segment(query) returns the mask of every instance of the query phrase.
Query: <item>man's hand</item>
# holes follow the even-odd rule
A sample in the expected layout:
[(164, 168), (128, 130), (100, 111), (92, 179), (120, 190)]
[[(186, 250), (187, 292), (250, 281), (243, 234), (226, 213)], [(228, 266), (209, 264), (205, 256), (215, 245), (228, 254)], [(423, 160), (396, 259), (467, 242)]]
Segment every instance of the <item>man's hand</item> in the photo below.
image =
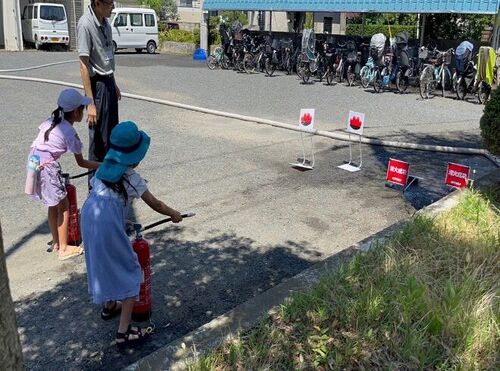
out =
[(116, 89), (116, 93), (118, 101), (119, 100), (121, 100), (121, 92), (117, 85), (115, 85)]
[(88, 109), (87, 114), (87, 120), (89, 127), (93, 127), (97, 122), (97, 112), (95, 104), (91, 103), (93, 104), (89, 104), (87, 108)]

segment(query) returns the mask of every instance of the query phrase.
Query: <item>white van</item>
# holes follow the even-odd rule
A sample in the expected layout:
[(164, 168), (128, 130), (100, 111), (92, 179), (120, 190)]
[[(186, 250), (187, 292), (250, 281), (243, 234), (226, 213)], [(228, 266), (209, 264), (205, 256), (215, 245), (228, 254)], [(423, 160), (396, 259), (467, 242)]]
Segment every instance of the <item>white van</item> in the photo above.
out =
[(58, 44), (63, 45), (65, 49), (68, 49), (70, 40), (69, 35), (67, 18), (64, 5), (52, 3), (34, 3), (25, 6), (22, 15), (22, 30), (23, 38), (26, 42), (34, 44), (37, 50), (44, 44)]
[(158, 23), (156, 14), (153, 9), (137, 8), (115, 8), (112, 12), (109, 20), (112, 28), (113, 38), (113, 45), (115, 50), (125, 48), (135, 48), (137, 52), (141, 52), (145, 48), (149, 54), (154, 54), (159, 44), (158, 31)]

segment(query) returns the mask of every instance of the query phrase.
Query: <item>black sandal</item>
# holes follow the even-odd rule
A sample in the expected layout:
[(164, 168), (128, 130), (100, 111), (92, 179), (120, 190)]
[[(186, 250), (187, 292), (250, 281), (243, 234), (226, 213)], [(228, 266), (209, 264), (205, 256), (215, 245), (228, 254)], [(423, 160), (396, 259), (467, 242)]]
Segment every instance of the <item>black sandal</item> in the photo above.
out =
[(117, 309), (117, 305), (118, 301), (115, 301), (113, 307), (111, 308), (106, 308), (108, 307), (104, 306), (101, 312), (101, 318), (106, 321), (111, 319), (121, 314), (121, 307)]
[[(143, 333), (143, 330), (139, 328), (134, 328), (130, 325), (125, 333), (117, 332), (116, 335), (116, 343), (118, 347), (130, 346), (134, 346), (140, 344), (150, 336), (150, 332), (148, 328)], [(135, 336), (135, 338), (130, 338), (131, 336)], [(124, 341), (118, 341), (122, 339)]]

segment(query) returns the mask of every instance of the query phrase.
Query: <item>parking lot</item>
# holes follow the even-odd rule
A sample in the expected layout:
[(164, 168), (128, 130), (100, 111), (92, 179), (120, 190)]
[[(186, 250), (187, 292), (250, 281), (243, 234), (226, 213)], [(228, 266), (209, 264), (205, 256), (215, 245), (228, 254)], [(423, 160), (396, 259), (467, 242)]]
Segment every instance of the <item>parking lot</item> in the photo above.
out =
[[(133, 120), (152, 137), (150, 152), (139, 168), (154, 193), (179, 210), (196, 212), (197, 216), (178, 225), (160, 227), (145, 235), (152, 244), (153, 284), (155, 335), (152, 340), (131, 353), (119, 353), (112, 344), (116, 323), (102, 323), (87, 293), (84, 257), (60, 263), (56, 256), (45, 252), (45, 243), (50, 240), (44, 207), (28, 200), (23, 193), (25, 160), (38, 126), (54, 108), (60, 86), (0, 79), (2, 122), (0, 170), (4, 180), (0, 186), (2, 206), (0, 212), (12, 294), (15, 300), (22, 343), (28, 368), (42, 370), (72, 367), (79, 369), (117, 369), (134, 361), (306, 268), (318, 261), (412, 215), (418, 209), (448, 193), (443, 184), (446, 162), (451, 161), (473, 166), (477, 178), (490, 171), (494, 165), (483, 157), (399, 150), (386, 147), (363, 146), (363, 171), (351, 174), (337, 168), (348, 156), (347, 143), (315, 137), (316, 166), (314, 170), (302, 173), (288, 165), (302, 154), (299, 133), (125, 98), (120, 103), (120, 118)], [(326, 86), (322, 83), (304, 85), (295, 77), (280, 73), (270, 78), (262, 74), (249, 75), (223, 70), (209, 71), (204, 64), (184, 57), (161, 54), (151, 55), (122, 52), (117, 55), (117, 82), (122, 91), (215, 109), (297, 124), (300, 108), (315, 108), (318, 129), (343, 132), (350, 109), (366, 113), (365, 136), (416, 143), (480, 147), (479, 119), (484, 108), (473, 101), (460, 102), (451, 97), (422, 101), (418, 94), (373, 93), (360, 87)], [(425, 179), (405, 195), (384, 186), (386, 166), (390, 156), (411, 162), (411, 171)], [(29, 51), (22, 53), (0, 52), (0, 70), (32, 66), (59, 61), (76, 60), (77, 54)], [(72, 63), (9, 74), (80, 83), (78, 63)], [(143, 204), (135, 203), (134, 210), (137, 220), (146, 224), (160, 218)], [(69, 155), (62, 160), (63, 168), (73, 174), (83, 172)], [(85, 180), (75, 180), (81, 206), (86, 194)], [(75, 124), (81, 138), (87, 144), (86, 124)]]

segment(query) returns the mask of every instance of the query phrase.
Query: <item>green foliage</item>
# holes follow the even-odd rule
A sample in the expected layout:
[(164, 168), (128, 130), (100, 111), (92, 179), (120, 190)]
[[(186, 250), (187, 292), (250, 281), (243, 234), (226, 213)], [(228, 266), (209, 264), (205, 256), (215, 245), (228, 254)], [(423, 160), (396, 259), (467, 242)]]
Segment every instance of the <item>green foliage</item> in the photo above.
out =
[[(415, 14), (404, 14), (390, 13), (386, 14), (378, 13), (366, 13), (364, 17), (365, 25), (400, 25), (417, 26), (418, 18)], [(363, 19), (363, 18), (360, 14), (359, 16), (350, 18), (347, 19), (347, 24), (361, 24)]]
[(498, 88), (492, 92), (491, 99), (487, 103), (485, 107), (483, 116), (480, 120), (480, 128), (482, 137), (487, 149), (494, 154), (500, 155), (500, 89)]
[(313, 13), (311, 12), (307, 12), (304, 24), (304, 29), (314, 29), (314, 20)]
[(443, 14), (427, 14), (425, 30), (425, 37), (429, 40), (441, 39), (460, 40), (480, 40), (481, 34), (485, 26), (492, 25), (494, 24), (494, 16), (484, 15)]
[(496, 186), (488, 196), (474, 191), (465, 191), (457, 208), (435, 218), (417, 216), (391, 239), (365, 253), (359, 254), (331, 274), (323, 277), (317, 285), (307, 292), (295, 295), (271, 315), (263, 320), (253, 329), (240, 335), (187, 368), (191, 370), (285, 369), (290, 370), (326, 369), (331, 370), (358, 369), (363, 370), (380, 369), (479, 370), (498, 369), (498, 350), (500, 315), (498, 292), (500, 253), (499, 245), (500, 215), (491, 198), (498, 200), (500, 196), (500, 187)]
[(194, 33), (190, 31), (177, 29), (172, 29), (168, 31), (160, 33), (160, 41), (166, 41), (179, 42), (188, 43), (199, 44), (199, 28), (196, 28)]
[(221, 38), (219, 32), (219, 26), (222, 22), (226, 23), (230, 28), (232, 24), (236, 20), (241, 23), (244, 28), (248, 23), (248, 19), (247, 12), (241, 11), (222, 11), (216, 16), (211, 16), (209, 19), (209, 43), (219, 45), (221, 44)]
[[(390, 37), (389, 28), (388, 24), (365, 24), (364, 31), (363, 35), (363, 28), (361, 24), (346, 24), (346, 35), (355, 36), (371, 36), (377, 33), (382, 33), (386, 35), (386, 37)], [(411, 38), (416, 38), (417, 26), (401, 25), (391, 25), (390, 28), (393, 37), (398, 33), (404, 31), (408, 32)]]
[(141, 5), (145, 5), (152, 9), (154, 9), (158, 16), (160, 20), (171, 21), (175, 21), (179, 18), (178, 14), (177, 7), (175, 0), (140, 0)]

